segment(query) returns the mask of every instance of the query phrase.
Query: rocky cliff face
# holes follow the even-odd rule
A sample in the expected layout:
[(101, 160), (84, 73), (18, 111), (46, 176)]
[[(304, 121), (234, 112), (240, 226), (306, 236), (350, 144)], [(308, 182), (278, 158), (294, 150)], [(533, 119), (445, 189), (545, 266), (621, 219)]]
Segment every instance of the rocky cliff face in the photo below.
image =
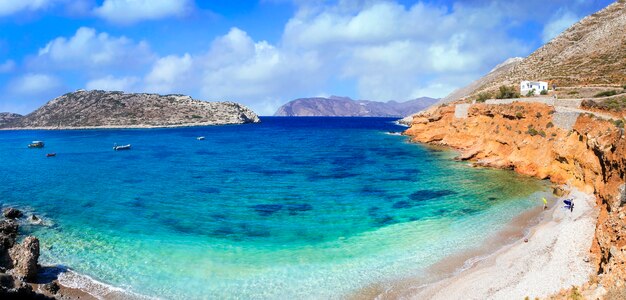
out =
[(518, 86), (521, 80), (538, 80), (547, 81), (556, 85), (572, 87), (593, 85), (610, 86), (620, 86), (626, 83), (626, 29), (626, 0), (619, 0), (600, 11), (583, 19), (543, 46), (526, 58), (513, 64), (495, 74), (489, 74), (465, 88), (459, 90), (445, 98), (448, 102), (467, 97), (473, 97), (483, 91), (494, 91), (503, 85), (511, 85)]
[(472, 161), (478, 165), (500, 168), (512, 169), (520, 173), (552, 181), (561, 184), (569, 184), (596, 195), (600, 211), (592, 252), (597, 255), (598, 277), (597, 282), (588, 284), (587, 288), (594, 288), (592, 284), (602, 283), (606, 289), (616, 288), (626, 280), (626, 240), (626, 195), (624, 183), (626, 179), (626, 138), (623, 130), (610, 121), (601, 120), (589, 115), (580, 115), (570, 131), (554, 126), (551, 116), (555, 111), (553, 107), (536, 103), (513, 103), (506, 105), (475, 104), (469, 107), (467, 118), (455, 118), (455, 105), (443, 106), (417, 115), (406, 133), (413, 141), (454, 147), (460, 151), (459, 159)]
[(239, 104), (231, 102), (208, 102), (195, 100), (188, 96), (178, 95), (136, 94), (126, 94), (122, 92), (88, 91), (78, 91), (66, 94), (53, 100), (25, 117), (16, 119), (3, 125), (4, 128), (42, 128), (46, 129), (63, 128), (77, 128), (122, 127), (126, 128), (161, 127), (237, 124), (260, 122), (258, 116), (249, 109)]
[(23, 117), (23, 116), (18, 114), (12, 113), (0, 113), (0, 126), (14, 121), (19, 119)]
[(334, 97), (326, 98), (319, 97), (315, 98), (304, 98), (294, 100), (280, 107), (275, 114), (275, 116), (348, 116), (371, 117), (403, 117), (417, 112), (435, 103), (438, 99), (429, 98), (425, 97), (405, 102), (400, 102), (390, 101), (385, 103), (365, 100), (353, 100), (349, 98), (339, 97)]

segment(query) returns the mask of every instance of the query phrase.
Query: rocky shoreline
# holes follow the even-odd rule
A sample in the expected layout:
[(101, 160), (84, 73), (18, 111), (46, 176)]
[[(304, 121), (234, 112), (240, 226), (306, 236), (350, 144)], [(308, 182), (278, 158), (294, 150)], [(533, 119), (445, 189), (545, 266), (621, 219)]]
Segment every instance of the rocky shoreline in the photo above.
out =
[(598, 291), (612, 294), (625, 292), (626, 272), (622, 265), (626, 262), (626, 233), (620, 228), (626, 228), (626, 197), (624, 180), (626, 169), (626, 141), (623, 130), (608, 120), (597, 118), (590, 114), (580, 115), (570, 130), (559, 128), (552, 123), (553, 106), (535, 103), (513, 103), (504, 105), (475, 104), (469, 107), (467, 116), (462, 118), (455, 117), (455, 105), (441, 106), (415, 116), (409, 129), (405, 133), (412, 141), (452, 147), (461, 151), (458, 159), (470, 161), (475, 165), (515, 170), (519, 173), (543, 179), (548, 179), (557, 184), (568, 184), (586, 193), (594, 193), (599, 211), (593, 242), (590, 251), (596, 273), (589, 282), (576, 289), (562, 291), (563, 296), (573, 291), (595, 295)]
[(133, 295), (118, 291), (113, 288), (102, 287), (98, 285), (106, 286), (93, 280), (94, 289), (105, 290), (107, 292), (94, 293), (82, 287), (71, 284), (64, 278), (85, 277), (61, 266), (43, 266), (39, 264), (39, 258), (41, 245), (37, 237), (27, 236), (21, 239), (19, 229), (21, 223), (26, 222), (35, 225), (45, 226), (44, 221), (32, 213), (27, 218), (22, 211), (8, 206), (2, 212), (3, 218), (0, 222), (0, 299), (41, 299), (45, 300), (52, 299), (101, 299), (95, 294), (101, 294), (108, 299), (127, 299), (140, 298)]
[[(22, 212), (13, 208), (7, 208), (3, 210), (4, 220), (0, 221), (0, 298), (39, 299), (55, 299), (42, 293), (35, 292), (31, 284), (36, 282), (40, 267), (38, 263), (40, 251), (40, 244), (38, 239), (32, 236), (28, 236), (18, 243), (18, 226), (17, 219), (24, 216)], [(55, 294), (59, 289), (58, 283), (53, 282), (42, 284), (42, 288), (50, 294)]]

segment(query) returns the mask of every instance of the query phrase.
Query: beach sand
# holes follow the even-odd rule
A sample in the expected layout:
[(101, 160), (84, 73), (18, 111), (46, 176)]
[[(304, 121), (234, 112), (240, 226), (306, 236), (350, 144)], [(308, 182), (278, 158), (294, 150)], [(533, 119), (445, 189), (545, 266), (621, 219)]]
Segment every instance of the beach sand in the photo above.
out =
[(443, 299), (523, 299), (527, 296), (531, 298), (548, 296), (570, 286), (584, 284), (589, 278), (594, 269), (589, 257), (597, 218), (596, 202), (593, 195), (583, 193), (574, 189), (567, 198), (574, 198), (574, 212), (564, 209), (562, 200), (547, 211), (543, 220), (531, 229), (527, 237), (528, 243), (522, 239), (501, 249), (497, 252), (454, 276), (426, 286), (417, 291), (392, 295), (380, 295), (379, 298)]

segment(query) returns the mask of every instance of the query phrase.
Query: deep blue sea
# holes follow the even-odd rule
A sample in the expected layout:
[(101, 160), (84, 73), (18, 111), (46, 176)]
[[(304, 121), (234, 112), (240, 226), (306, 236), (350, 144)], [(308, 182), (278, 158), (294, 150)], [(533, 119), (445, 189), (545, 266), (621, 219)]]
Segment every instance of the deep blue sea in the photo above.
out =
[[(0, 131), (0, 201), (3, 206), (15, 206), (42, 217), (48, 226), (23, 226), (24, 233), (37, 235), (42, 241), (42, 264), (67, 266), (99, 281), (144, 295), (170, 299), (235, 298), (273, 299), (334, 298), (349, 295), (370, 284), (417, 276), (444, 257), (475, 247), (500, 230), (514, 217), (540, 204), (541, 194), (547, 191), (546, 183), (505, 171), (472, 168), (453, 160), (455, 153), (409, 143), (405, 137), (387, 134), (404, 130), (386, 118), (297, 118), (263, 117), (262, 123), (237, 126), (134, 130), (20, 131)], [(45, 149), (27, 149), (31, 140), (44, 140)], [(113, 143), (133, 145), (130, 151), (112, 151)], [(56, 157), (46, 158), (51, 151), (57, 153)]]

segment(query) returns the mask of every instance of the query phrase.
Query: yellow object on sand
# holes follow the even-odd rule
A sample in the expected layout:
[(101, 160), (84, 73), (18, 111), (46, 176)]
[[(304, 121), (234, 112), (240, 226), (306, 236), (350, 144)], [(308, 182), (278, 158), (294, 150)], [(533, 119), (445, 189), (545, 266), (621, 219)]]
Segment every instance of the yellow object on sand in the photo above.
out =
[(543, 199), (544, 204), (547, 204), (547, 201), (545, 197)]

